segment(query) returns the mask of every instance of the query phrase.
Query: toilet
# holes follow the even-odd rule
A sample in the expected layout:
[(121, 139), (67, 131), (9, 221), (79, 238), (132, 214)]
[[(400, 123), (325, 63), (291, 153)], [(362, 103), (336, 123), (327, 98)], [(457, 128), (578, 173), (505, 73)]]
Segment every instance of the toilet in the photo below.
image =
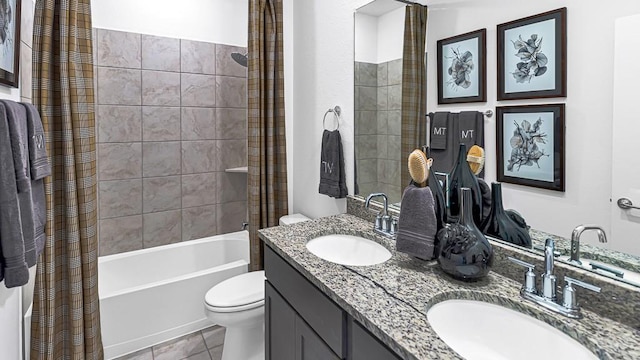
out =
[[(210, 289), (205, 296), (205, 314), (214, 323), (226, 328), (223, 351), (222, 360), (264, 360), (264, 305), (265, 301), (264, 288), (265, 275), (263, 270), (238, 275), (221, 282)], [(279, 225), (286, 225), (309, 220), (306, 216), (299, 214), (292, 214), (281, 217), (279, 221)]]

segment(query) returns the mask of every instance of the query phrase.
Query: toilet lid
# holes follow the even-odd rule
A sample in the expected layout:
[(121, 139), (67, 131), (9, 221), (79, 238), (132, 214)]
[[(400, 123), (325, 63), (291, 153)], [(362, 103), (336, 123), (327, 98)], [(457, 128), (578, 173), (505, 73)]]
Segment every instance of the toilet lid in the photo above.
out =
[(265, 294), (265, 287), (264, 283), (265, 279), (264, 271), (255, 271), (236, 276), (221, 282), (210, 289), (205, 296), (205, 301), (208, 306), (216, 308), (234, 308), (238, 307), (247, 308), (247, 305), (253, 305), (257, 306), (264, 302)]

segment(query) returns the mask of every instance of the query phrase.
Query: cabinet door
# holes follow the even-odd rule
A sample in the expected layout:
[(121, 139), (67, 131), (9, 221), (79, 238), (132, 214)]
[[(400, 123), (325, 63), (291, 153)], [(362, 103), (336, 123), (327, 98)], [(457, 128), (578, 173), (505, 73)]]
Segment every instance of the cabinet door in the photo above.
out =
[(364, 328), (357, 321), (352, 321), (351, 334), (351, 352), (350, 360), (402, 360), (394, 352), (389, 349)]
[(306, 323), (301, 317), (296, 316), (296, 324), (295, 328), (296, 332), (295, 349), (296, 360), (340, 360), (322, 340)]
[(265, 281), (265, 356), (266, 360), (292, 360), (296, 359), (296, 346), (295, 342), (296, 336), (295, 331), (297, 314), (270, 284), (268, 281)]

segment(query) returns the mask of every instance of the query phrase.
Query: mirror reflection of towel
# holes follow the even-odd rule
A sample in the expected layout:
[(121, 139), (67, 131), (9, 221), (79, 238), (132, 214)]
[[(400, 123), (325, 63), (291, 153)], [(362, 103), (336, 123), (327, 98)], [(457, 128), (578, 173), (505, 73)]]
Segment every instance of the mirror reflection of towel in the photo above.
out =
[[(458, 156), (459, 147), (460, 143), (465, 143), (468, 149), (474, 144), (484, 148), (484, 115), (476, 111), (464, 111), (459, 113), (439, 112), (430, 114), (431, 119), (429, 132), (430, 138), (431, 157), (434, 159), (432, 168), (435, 172), (450, 173)], [(438, 147), (434, 147), (434, 140), (436, 145), (445, 145)], [(483, 177), (484, 171), (479, 174), (479, 177)], [(446, 134), (446, 138), (441, 136)], [(442, 124), (446, 122), (446, 126)]]
[(324, 130), (322, 141), (320, 169), (320, 176), (319, 193), (336, 198), (345, 198), (348, 193), (346, 185), (343, 153), (340, 132), (337, 130), (332, 131)]
[(447, 150), (447, 139), (450, 135), (448, 129), (449, 131), (449, 112), (436, 112), (435, 114), (431, 113), (433, 121), (431, 128), (431, 140), (430, 145), (431, 149), (442, 150)]

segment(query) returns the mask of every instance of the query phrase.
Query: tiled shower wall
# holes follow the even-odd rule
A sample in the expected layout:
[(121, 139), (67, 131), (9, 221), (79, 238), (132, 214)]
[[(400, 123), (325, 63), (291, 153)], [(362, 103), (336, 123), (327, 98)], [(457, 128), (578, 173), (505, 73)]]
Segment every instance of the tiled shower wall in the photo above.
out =
[(400, 168), (406, 164), (401, 158), (401, 101), (402, 59), (398, 59), (378, 64), (355, 62), (355, 119), (356, 123), (355, 132), (357, 181), (359, 186), (359, 194), (365, 196), (373, 192), (381, 191), (386, 193), (392, 204), (401, 200)]
[(226, 169), (247, 165), (246, 125), (246, 69), (234, 62), (230, 56), (232, 52), (246, 53), (246, 49), (226, 45), (100, 29), (94, 29), (97, 99), (96, 118), (98, 142), (99, 234), (100, 256), (194, 239), (239, 230), (246, 217), (246, 174), (225, 172)]

